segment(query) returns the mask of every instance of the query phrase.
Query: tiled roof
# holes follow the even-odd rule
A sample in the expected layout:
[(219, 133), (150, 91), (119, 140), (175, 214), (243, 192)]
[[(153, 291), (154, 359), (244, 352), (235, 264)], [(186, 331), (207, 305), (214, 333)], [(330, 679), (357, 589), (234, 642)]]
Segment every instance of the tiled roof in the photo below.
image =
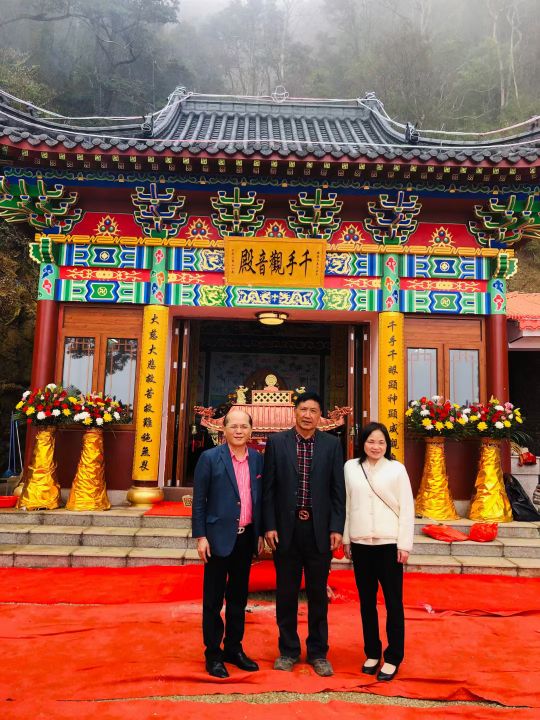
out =
[(487, 161), (491, 163), (537, 163), (540, 153), (540, 127), (534, 121), (519, 134), (498, 135), (491, 141), (449, 140), (433, 134), (428, 136), (410, 126), (395, 122), (386, 114), (381, 102), (372, 95), (356, 100), (289, 99), (284, 97), (260, 98), (196, 95), (179, 88), (170, 97), (167, 104), (151, 121), (112, 126), (108, 124), (83, 128), (42, 119), (16, 109), (0, 95), (0, 137), (7, 136), (12, 144), (44, 145), (49, 147), (80, 148), (87, 151), (131, 151), (174, 154), (187, 151), (192, 154), (241, 154), (247, 157), (279, 155), (285, 158), (330, 157), (337, 159), (370, 159), (403, 160), (421, 163), (430, 161), (475, 164)]
[(507, 295), (507, 317), (518, 321), (520, 328), (524, 330), (540, 330), (540, 293), (532, 293), (510, 292)]

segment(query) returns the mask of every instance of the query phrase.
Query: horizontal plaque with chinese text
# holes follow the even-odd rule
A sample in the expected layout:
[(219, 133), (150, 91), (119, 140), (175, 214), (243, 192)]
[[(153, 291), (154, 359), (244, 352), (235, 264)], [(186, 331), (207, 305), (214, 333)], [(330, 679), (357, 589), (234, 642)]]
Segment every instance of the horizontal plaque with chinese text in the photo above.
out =
[(326, 240), (302, 239), (289, 240), (272, 238), (226, 237), (225, 242), (225, 272), (226, 284), (237, 285), (305, 287), (323, 287), (324, 278), (326, 255)]

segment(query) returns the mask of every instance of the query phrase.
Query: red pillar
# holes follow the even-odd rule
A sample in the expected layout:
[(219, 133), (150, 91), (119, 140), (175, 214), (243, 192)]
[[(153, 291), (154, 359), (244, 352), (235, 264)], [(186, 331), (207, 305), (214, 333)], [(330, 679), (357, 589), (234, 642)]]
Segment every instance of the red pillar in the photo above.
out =
[(488, 397), (493, 396), (504, 402), (509, 400), (508, 342), (507, 331), (507, 320), (506, 315), (495, 314), (487, 317), (487, 393)]
[[(509, 375), (508, 352), (507, 321), (506, 315), (496, 314), (487, 317), (486, 330), (487, 350), (487, 398), (495, 397), (502, 402), (512, 400), (509, 396)], [(506, 448), (501, 452), (503, 470), (506, 474), (510, 472), (510, 448), (508, 443)]]
[[(55, 381), (56, 347), (56, 343), (58, 331), (59, 307), (58, 302), (47, 300), (38, 300), (37, 305), (31, 378), (31, 388), (41, 387)], [(27, 467), (30, 461), (35, 433), (32, 428), (28, 426), (24, 458), (24, 466)]]
[(56, 354), (56, 343), (58, 331), (59, 305), (56, 301), (42, 300), (37, 300), (37, 306), (31, 380), (31, 386), (34, 388), (43, 386), (54, 381)]

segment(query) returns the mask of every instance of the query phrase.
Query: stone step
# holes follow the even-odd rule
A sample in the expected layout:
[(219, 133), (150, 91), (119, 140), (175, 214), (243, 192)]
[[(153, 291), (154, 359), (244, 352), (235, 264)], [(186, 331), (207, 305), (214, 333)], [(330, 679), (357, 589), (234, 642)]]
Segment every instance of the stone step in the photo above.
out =
[(0, 567), (16, 567), (37, 568), (60, 567), (124, 567), (178, 565), (200, 563), (196, 550), (191, 548), (177, 549), (172, 549), (120, 547), (109, 547), (41, 545), (24, 544), (26, 545), (0, 545)]
[[(177, 549), (173, 548), (76, 546), (70, 545), (28, 544), (20, 545), (3, 543), (0, 547), (0, 567), (20, 567), (35, 568), (58, 567), (129, 567), (152, 566), (176, 566), (190, 564), (200, 564), (196, 550), (192, 548)], [(432, 555), (412, 554), (406, 567), (406, 572), (466, 574), (490, 574), (529, 577), (540, 577), (540, 558), (487, 556)], [(344, 569), (353, 567), (348, 560), (333, 560), (332, 569)]]
[(54, 525), (82, 527), (94, 526), (105, 527), (123, 527), (138, 528), (142, 527), (175, 528), (179, 529), (191, 527), (191, 518), (179, 516), (144, 516), (144, 510), (126, 507), (127, 508), (113, 508), (109, 511), (83, 512), (73, 512), (62, 509), (47, 511), (28, 512), (23, 510), (10, 509), (0, 511), (0, 525), (14, 524), (21, 525)]
[[(406, 572), (441, 574), (484, 574), (505, 575), (527, 577), (540, 577), (540, 558), (513, 557), (509, 558), (498, 556), (470, 556), (423, 554), (416, 554), (412, 553), (405, 568)], [(352, 568), (352, 564), (347, 560), (332, 560), (332, 569), (345, 569)]]
[(157, 528), (123, 527), (52, 525), (27, 525), (7, 524), (0, 527), (0, 545), (12, 544), (19, 545), (29, 544), (37, 545), (72, 546), (112, 547), (139, 548), (167, 548), (179, 550), (196, 547), (196, 541), (191, 536), (191, 530), (187, 528)]

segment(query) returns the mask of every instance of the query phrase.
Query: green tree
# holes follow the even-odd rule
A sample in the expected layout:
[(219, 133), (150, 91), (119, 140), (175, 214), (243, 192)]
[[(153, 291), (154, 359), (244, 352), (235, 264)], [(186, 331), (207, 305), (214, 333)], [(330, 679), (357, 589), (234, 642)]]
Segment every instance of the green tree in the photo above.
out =
[(32, 235), (26, 225), (10, 225), (0, 220), (0, 334), (2, 341), (0, 364), (0, 471), (4, 469), (7, 459), (9, 428), (9, 418), (14, 407), (20, 398), (22, 392), (30, 383), (38, 269), (28, 258), (28, 244)]

